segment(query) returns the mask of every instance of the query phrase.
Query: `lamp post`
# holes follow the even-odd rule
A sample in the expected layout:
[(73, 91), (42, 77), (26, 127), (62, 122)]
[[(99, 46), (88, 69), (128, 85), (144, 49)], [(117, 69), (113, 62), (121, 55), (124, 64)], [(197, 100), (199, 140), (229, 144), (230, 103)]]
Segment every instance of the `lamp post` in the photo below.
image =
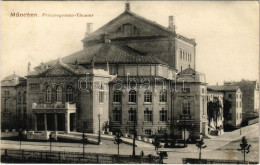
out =
[(84, 145), (85, 141), (85, 135), (84, 131), (82, 135), (83, 149), (83, 158), (85, 154), (85, 143)]
[(51, 145), (52, 135), (52, 131), (49, 135), (50, 147), (50, 154), (51, 152)]
[(20, 145), (20, 149), (21, 151), (21, 147), (22, 137), (22, 132), (23, 131), (19, 130), (19, 135)]
[(98, 114), (99, 126), (98, 139), (98, 145), (100, 145), (101, 140), (101, 136), (100, 123), (100, 114)]
[(135, 157), (135, 145), (136, 131), (136, 110), (135, 112), (134, 115), (135, 113), (134, 120), (134, 131), (133, 144), (133, 149), (132, 156)]

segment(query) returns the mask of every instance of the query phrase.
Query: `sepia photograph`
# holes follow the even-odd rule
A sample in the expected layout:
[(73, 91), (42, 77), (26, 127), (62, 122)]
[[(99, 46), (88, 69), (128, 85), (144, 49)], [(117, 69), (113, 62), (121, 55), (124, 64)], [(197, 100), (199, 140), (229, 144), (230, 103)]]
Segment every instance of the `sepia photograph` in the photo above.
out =
[(259, 164), (259, 2), (255, 1), (1, 1), (1, 139), (1, 163), (8, 164), (40, 163), (79, 164)]

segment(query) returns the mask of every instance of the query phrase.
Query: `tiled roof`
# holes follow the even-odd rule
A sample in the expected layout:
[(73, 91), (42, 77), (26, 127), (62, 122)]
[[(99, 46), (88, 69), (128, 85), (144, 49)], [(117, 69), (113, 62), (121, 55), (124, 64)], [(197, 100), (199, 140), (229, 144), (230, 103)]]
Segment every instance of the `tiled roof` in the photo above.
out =
[[(74, 65), (76, 60), (80, 61), (79, 62), (79, 65), (84, 64), (90, 64), (92, 60), (96, 63), (100, 63), (101, 64), (105, 63), (116, 64), (162, 64), (166, 65), (168, 64), (164, 62), (156, 57), (152, 55), (146, 55), (143, 53), (131, 48), (127, 46), (114, 44), (115, 43), (102, 43), (91, 46), (87, 47), (87, 48), (72, 54), (61, 59), (62, 63), (72, 66), (68, 64), (72, 64)], [(51, 60), (53, 61), (46, 62), (45, 65), (47, 65), (51, 66), (57, 63), (58, 60)], [(36, 67), (39, 69), (40, 65)]]
[[(1, 82), (1, 86), (15, 86), (19, 84), (19, 83), (23, 83), (26, 82), (26, 78), (20, 76), (15, 74), (12, 74), (12, 75), (5, 77)], [(15, 81), (16, 78), (18, 78), (18, 81)]]
[(121, 46), (114, 44), (110, 43), (106, 43), (100, 50), (93, 58), (94, 62), (97, 63), (107, 63), (107, 62), (111, 64), (119, 63), (120, 64), (163, 64), (167, 65), (166, 63), (160, 60), (156, 57), (151, 55), (145, 55), (142, 53), (129, 47), (125, 46)]
[(223, 91), (234, 91), (234, 92), (238, 90), (239, 88), (239, 86), (229, 85), (219, 85), (217, 86), (208, 86), (209, 91), (210, 90), (217, 91), (225, 92)]

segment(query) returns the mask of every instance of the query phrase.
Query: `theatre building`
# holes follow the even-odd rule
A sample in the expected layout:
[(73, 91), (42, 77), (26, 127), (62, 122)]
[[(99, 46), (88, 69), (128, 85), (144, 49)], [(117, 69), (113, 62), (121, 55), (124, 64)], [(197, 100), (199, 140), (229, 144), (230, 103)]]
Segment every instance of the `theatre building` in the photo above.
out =
[(147, 136), (160, 132), (165, 132), (186, 138), (191, 136), (198, 137), (202, 134), (207, 134), (207, 89), (204, 75), (196, 71), (196, 45), (195, 40), (183, 36), (176, 32), (173, 15), (168, 17), (168, 28), (133, 13), (130, 9), (130, 4), (126, 3), (124, 12), (92, 33), (93, 23), (87, 23), (87, 31), (82, 41), (83, 49), (68, 56), (41, 64), (33, 69), (28, 66), (27, 87), (28, 128), (35, 130), (53, 130), (69, 132), (74, 131), (97, 133), (100, 121), (102, 130), (107, 126), (112, 131), (119, 129), (126, 133), (132, 134), (135, 121), (138, 135)]

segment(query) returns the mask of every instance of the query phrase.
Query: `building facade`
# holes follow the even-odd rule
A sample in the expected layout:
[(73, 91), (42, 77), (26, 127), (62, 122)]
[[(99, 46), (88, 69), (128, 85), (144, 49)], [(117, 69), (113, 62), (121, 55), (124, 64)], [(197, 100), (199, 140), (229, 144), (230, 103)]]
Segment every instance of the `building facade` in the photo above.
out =
[(238, 82), (225, 82), (225, 84), (230, 84), (238, 86), (243, 94), (242, 102), (242, 106), (243, 114), (242, 112), (243, 120), (245, 123), (248, 119), (257, 118), (259, 115), (259, 111), (258, 113), (259, 107), (259, 85), (257, 81), (242, 80)]
[(1, 128), (4, 132), (4, 130), (17, 129), (21, 128), (26, 129), (27, 127), (27, 96), (26, 83), (26, 79), (23, 77), (19, 76), (14, 73), (14, 74), (9, 76), (5, 78), (1, 81)]
[(224, 96), (224, 109), (223, 107), (224, 113), (224, 128), (235, 127), (240, 127), (240, 126), (242, 122), (242, 93), (239, 87), (229, 84), (224, 84), (226, 85), (214, 86), (208, 86), (209, 89), (212, 90), (220, 92), (223, 92)]
[(125, 12), (92, 33), (92, 23), (87, 23), (87, 31), (83, 43), (83, 50), (74, 53), (63, 58), (42, 63), (32, 70), (28, 63), (27, 86), (27, 123), (28, 129), (43, 131), (64, 131), (68, 133), (74, 131), (97, 133), (99, 128), (104, 129), (107, 125), (111, 131), (121, 130), (132, 135), (135, 127), (138, 135), (147, 136), (160, 132), (164, 132), (182, 138), (199, 138), (201, 134), (207, 134), (207, 89), (204, 75), (196, 71), (195, 63), (196, 53), (196, 41), (176, 33), (173, 15), (169, 17), (169, 27), (164, 27), (152, 21), (146, 19), (130, 11), (130, 4), (126, 3)]

